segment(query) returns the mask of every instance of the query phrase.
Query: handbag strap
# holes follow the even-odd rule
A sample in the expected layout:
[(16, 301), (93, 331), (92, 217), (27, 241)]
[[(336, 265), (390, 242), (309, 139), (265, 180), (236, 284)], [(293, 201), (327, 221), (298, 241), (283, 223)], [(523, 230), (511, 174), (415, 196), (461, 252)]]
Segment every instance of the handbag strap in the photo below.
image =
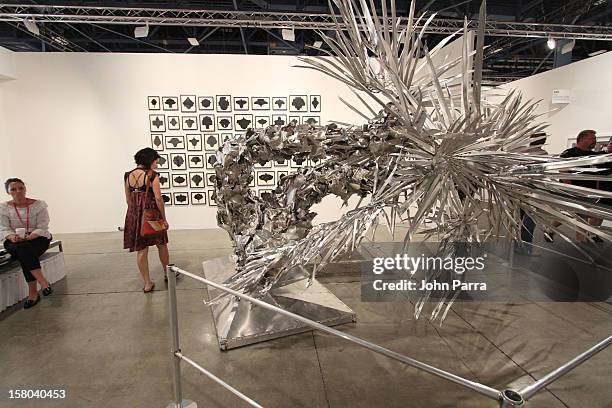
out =
[[(146, 172), (145, 170), (145, 187), (146, 185), (145, 192), (145, 196), (143, 200), (142, 201), (142, 205), (143, 213), (144, 213), (146, 202), (148, 197), (149, 187), (151, 187), (150, 182), (149, 184), (150, 174), (148, 169)], [(155, 202), (156, 208), (157, 206), (157, 202)], [(158, 207), (157, 209), (159, 211), (160, 211)]]

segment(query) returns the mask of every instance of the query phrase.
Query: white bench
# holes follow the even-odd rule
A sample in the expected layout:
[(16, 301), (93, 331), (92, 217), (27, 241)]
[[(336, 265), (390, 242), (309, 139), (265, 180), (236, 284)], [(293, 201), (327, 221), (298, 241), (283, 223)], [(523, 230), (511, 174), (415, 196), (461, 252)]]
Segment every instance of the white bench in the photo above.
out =
[[(0, 312), (21, 301), (28, 296), (28, 286), (23, 275), (21, 268), (17, 262), (13, 262), (0, 268)], [(51, 242), (49, 249), (57, 247), (59, 251), (48, 251), (40, 257), (41, 268), (46, 279), (52, 284), (62, 279), (66, 276), (63, 249), (61, 241), (56, 240)], [(6, 252), (2, 250), (0, 256)]]

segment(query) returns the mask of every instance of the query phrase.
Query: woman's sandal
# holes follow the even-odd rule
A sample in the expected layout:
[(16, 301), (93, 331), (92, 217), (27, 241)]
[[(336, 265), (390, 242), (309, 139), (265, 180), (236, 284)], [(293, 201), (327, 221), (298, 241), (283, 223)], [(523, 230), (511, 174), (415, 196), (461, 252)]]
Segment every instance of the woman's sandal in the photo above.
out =
[(149, 293), (153, 291), (155, 287), (155, 283), (153, 282), (150, 288), (148, 289), (150, 290), (146, 290), (146, 285), (143, 289), (144, 294), (145, 293)]
[(28, 309), (36, 305), (40, 300), (40, 296), (38, 295), (37, 294), (37, 298), (34, 300), (27, 299), (24, 303), (23, 307), (24, 309)]

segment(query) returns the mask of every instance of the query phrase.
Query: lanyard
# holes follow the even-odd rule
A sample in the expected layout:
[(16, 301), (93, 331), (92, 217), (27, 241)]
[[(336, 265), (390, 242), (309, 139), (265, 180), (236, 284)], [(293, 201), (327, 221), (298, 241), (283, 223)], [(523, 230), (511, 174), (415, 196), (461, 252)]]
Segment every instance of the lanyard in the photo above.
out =
[(27, 209), (26, 214), (27, 212), (26, 218), (26, 222), (25, 224), (19, 212), (15, 203), (13, 203), (13, 206), (18, 217), (21, 223), (26, 226), (26, 231), (29, 232), (30, 221), (29, 217), (30, 211), (30, 205), (27, 206)]

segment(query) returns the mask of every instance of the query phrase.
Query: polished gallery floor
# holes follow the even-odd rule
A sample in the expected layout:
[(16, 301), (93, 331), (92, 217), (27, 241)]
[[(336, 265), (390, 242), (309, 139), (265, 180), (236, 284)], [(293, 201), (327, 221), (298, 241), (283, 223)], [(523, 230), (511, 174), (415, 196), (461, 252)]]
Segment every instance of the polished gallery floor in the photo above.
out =
[[(154, 294), (144, 295), (134, 256), (123, 251), (121, 233), (62, 234), (68, 277), (56, 285), (56, 292), (28, 311), (17, 306), (0, 314), (0, 371), (1, 407), (166, 407), (172, 396), (167, 294), (155, 250), (150, 253), (153, 277), (157, 284)], [(339, 273), (321, 277), (320, 281), (358, 314), (358, 323), (339, 326), (342, 330), (446, 370), (497, 388), (527, 385), (612, 333), (612, 305), (604, 302), (521, 302), (508, 303), (457, 302), (443, 323), (414, 318), (410, 303), (361, 303), (359, 276)], [(201, 302), (207, 294), (201, 283), (183, 278), (177, 285), (182, 352), (266, 407), (493, 407), (497, 404), (463, 388), (323, 333), (311, 332), (224, 352), (219, 351), (209, 308)], [(612, 348), (608, 348), (549, 387), (530, 401), (529, 407), (612, 408)], [(171, 261), (184, 269), (201, 275), (202, 261), (232, 253), (227, 235), (223, 230), (172, 231), (171, 236)], [(199, 407), (244, 407), (249, 406), (189, 366), (183, 365), (184, 397), (198, 401)], [(8, 401), (5, 390), (12, 389), (66, 389), (67, 398), (61, 401)]]

